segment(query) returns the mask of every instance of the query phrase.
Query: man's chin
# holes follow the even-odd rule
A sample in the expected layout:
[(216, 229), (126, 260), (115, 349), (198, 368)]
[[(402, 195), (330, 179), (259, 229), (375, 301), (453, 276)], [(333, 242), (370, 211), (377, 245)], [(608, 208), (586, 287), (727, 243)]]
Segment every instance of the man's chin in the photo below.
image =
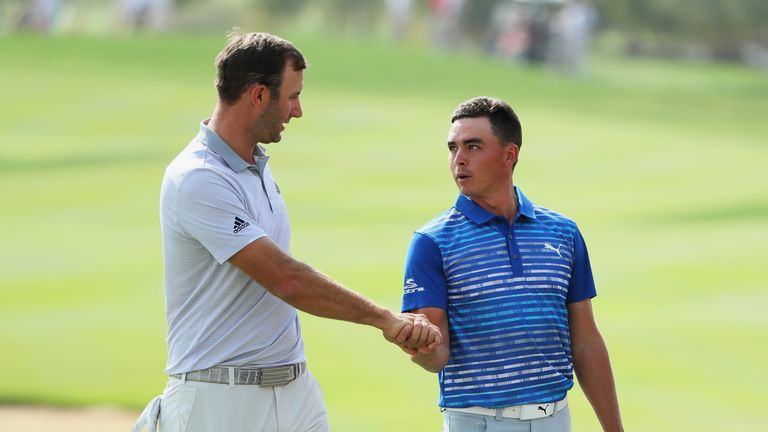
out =
[(262, 144), (265, 144), (276, 143), (280, 141), (282, 137), (278, 133), (278, 135), (272, 137), (267, 141), (262, 142)]
[(469, 196), (469, 191), (467, 188), (460, 185), (456, 185), (458, 190), (462, 195)]

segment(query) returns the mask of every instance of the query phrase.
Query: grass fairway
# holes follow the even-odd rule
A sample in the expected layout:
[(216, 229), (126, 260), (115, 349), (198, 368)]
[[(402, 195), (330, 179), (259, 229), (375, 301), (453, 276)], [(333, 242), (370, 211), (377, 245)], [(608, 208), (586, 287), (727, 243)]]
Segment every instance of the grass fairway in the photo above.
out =
[[(736, 67), (599, 60), (590, 79), (569, 80), (544, 72), (468, 56), (448, 56), (410, 49), (291, 35), (310, 60), (303, 96), (305, 118), (292, 121), (281, 143), (267, 148), (293, 221), (293, 254), (386, 306), (399, 307), (402, 263), (411, 232), (453, 202), (456, 192), (447, 171), (445, 140), (453, 107), (472, 96), (492, 93), (514, 105), (523, 122), (524, 146), (514, 181), (535, 201), (577, 219), (589, 246), (599, 294), (594, 302), (597, 318), (610, 349), (627, 430), (680, 431), (760, 430), (768, 421), (765, 402), (768, 324), (765, 271), (768, 234), (768, 121), (768, 75)], [(224, 37), (173, 37), (153, 39), (0, 38), (0, 197), (0, 371), (0, 401), (81, 405), (106, 403), (138, 408), (164, 387), (165, 334), (160, 237), (157, 210), (159, 185), (165, 165), (196, 134), (198, 121), (209, 115), (215, 101), (213, 59)], [(420, 370), (372, 329), (303, 315), (309, 364), (323, 386), (334, 431), (439, 430), (436, 377)], [(575, 431), (598, 431), (597, 423), (580, 391), (570, 392)]]

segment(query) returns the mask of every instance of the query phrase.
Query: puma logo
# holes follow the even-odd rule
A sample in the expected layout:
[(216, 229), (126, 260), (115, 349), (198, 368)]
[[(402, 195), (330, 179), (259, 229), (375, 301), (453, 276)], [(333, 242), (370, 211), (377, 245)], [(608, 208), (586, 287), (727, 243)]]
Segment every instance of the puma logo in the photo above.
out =
[(547, 250), (551, 250), (557, 253), (560, 258), (563, 258), (561, 254), (560, 249), (563, 246), (559, 244), (557, 248), (553, 247), (550, 243), (545, 243), (544, 245), (544, 249)]
[(538, 408), (536, 409), (543, 411), (545, 415), (546, 413), (547, 415), (547, 409), (549, 406), (549, 404), (548, 404), (544, 406), (538, 406)]

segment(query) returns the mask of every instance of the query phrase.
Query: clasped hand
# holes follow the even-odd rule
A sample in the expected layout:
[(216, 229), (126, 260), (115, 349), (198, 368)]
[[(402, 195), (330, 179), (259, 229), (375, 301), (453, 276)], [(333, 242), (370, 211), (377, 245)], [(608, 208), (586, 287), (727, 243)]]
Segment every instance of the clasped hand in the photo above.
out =
[(426, 316), (422, 314), (404, 313), (396, 315), (396, 322), (389, 329), (384, 331), (384, 337), (389, 341), (397, 345), (405, 352), (411, 355), (419, 353), (427, 354), (435, 351), (441, 342), (442, 336), (438, 327), (430, 322)]

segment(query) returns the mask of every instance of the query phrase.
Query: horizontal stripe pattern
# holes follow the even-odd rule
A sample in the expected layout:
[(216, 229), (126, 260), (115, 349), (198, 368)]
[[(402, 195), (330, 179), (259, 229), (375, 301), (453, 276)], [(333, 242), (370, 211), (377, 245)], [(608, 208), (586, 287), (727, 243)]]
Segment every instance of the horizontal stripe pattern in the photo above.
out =
[(573, 385), (573, 374), (566, 302), (575, 255), (574, 238), (577, 228), (571, 220), (550, 210), (534, 205), (535, 218), (519, 217), (511, 226), (496, 218), (480, 225), (454, 207), (435, 218), (418, 232), (431, 238), (437, 245), (441, 254), (446, 287), (451, 345), (451, 359), (440, 375), (441, 397), (440, 405), (446, 407), (480, 406), (494, 408), (528, 403), (547, 402), (561, 399)]

